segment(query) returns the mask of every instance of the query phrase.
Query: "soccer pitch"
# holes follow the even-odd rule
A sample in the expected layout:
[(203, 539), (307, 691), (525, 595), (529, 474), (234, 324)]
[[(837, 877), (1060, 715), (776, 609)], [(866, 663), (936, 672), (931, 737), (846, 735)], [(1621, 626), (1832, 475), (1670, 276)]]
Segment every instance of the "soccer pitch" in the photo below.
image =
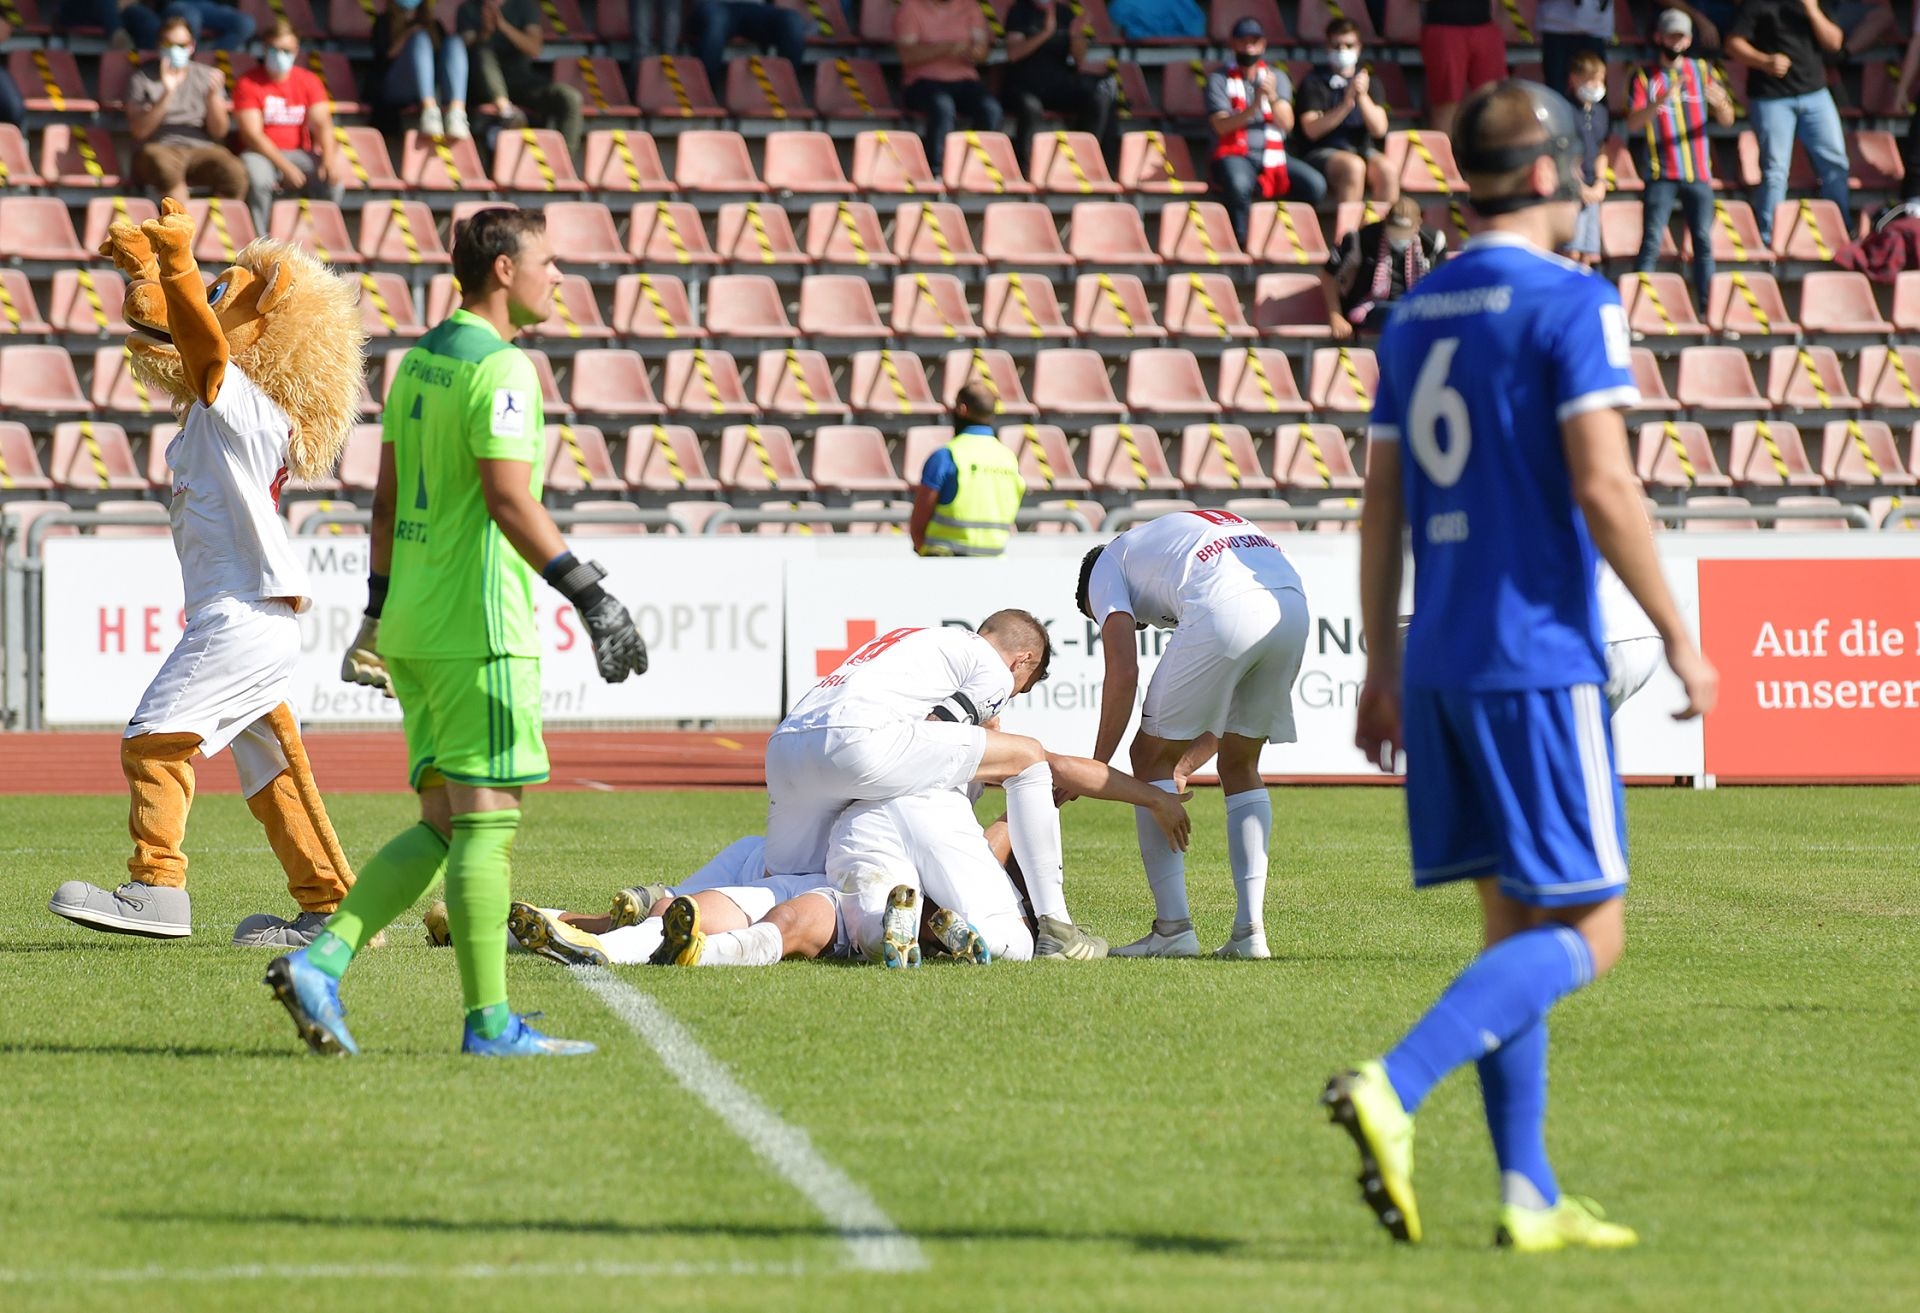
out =
[[(458, 1058), (460, 1010), (453, 960), (404, 920), (350, 974), (344, 992), (362, 1058), (311, 1057), (258, 980), (269, 955), (226, 946), (240, 916), (286, 903), (277, 867), (237, 796), (200, 799), (190, 840), (197, 937), (183, 945), (93, 935), (53, 919), (43, 904), (64, 878), (115, 883), (125, 847), (123, 799), (0, 797), (0, 1112), (9, 1146), (0, 1181), (0, 1308), (515, 1308), (1185, 1308), (1910, 1310), (1919, 1306), (1920, 986), (1916, 986), (1920, 789), (1634, 791), (1629, 951), (1616, 973), (1555, 1011), (1550, 1142), (1562, 1182), (1642, 1231), (1637, 1251), (1521, 1257), (1491, 1250), (1495, 1177), (1471, 1072), (1449, 1078), (1421, 1113), (1417, 1178), (1428, 1243), (1395, 1248), (1356, 1197), (1353, 1150), (1314, 1103), (1329, 1072), (1386, 1047), (1471, 954), (1478, 927), (1471, 891), (1411, 892), (1398, 792), (1382, 789), (1276, 791), (1268, 962), (1121, 961), (925, 967), (914, 973), (797, 962), (765, 971), (617, 969), (749, 1093), (766, 1120), (805, 1132), (822, 1167), (865, 1195), (901, 1234), (888, 1253), (925, 1259), (919, 1271), (860, 1271), (861, 1246), (673, 1076), (628, 1022), (561, 967), (523, 956), (509, 963), (514, 1005), (602, 1048), (587, 1060), (485, 1063)], [(599, 912), (615, 886), (680, 876), (763, 819), (760, 794), (534, 794), (516, 852), (515, 896)], [(1126, 809), (1083, 800), (1066, 810), (1068, 893), (1077, 917), (1119, 942), (1143, 932), (1151, 912)], [(1218, 792), (1199, 794), (1190, 877), (1203, 945), (1224, 939), (1232, 911)], [(341, 796), (332, 805), (347, 852), (362, 858), (410, 819), (410, 798)]]

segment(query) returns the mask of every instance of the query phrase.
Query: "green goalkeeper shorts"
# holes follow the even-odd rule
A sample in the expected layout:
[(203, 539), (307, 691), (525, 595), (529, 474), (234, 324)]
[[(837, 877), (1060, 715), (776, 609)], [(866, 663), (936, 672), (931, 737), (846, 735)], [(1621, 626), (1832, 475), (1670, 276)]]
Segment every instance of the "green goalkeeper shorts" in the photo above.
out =
[(482, 787), (508, 788), (545, 782), (549, 777), (549, 762), (543, 739), (540, 662), (534, 658), (501, 656), (486, 658), (386, 658), (392, 690), (401, 707), (408, 752), (410, 786), (417, 791), (448, 781)]

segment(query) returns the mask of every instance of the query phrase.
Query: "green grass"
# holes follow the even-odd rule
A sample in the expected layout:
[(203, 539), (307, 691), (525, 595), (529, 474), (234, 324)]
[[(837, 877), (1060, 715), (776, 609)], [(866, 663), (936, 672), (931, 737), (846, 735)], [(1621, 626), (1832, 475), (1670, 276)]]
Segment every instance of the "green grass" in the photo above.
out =
[[(355, 966), (346, 991), (363, 1058), (310, 1059), (258, 981), (265, 958), (224, 944), (241, 915), (283, 906), (277, 869), (240, 801), (211, 795), (196, 805), (191, 842), (197, 937), (185, 945), (96, 936), (53, 919), (43, 903), (63, 878), (115, 883), (124, 852), (124, 804), (116, 798), (0, 798), (0, 1308), (625, 1308), (1235, 1308), (1905, 1310), (1920, 1306), (1913, 1176), (1920, 1159), (1920, 992), (1915, 983), (1920, 790), (1635, 792), (1630, 950), (1616, 974), (1555, 1012), (1551, 1141), (1562, 1180), (1642, 1230), (1637, 1252), (1520, 1258), (1490, 1251), (1494, 1175), (1470, 1072), (1444, 1083), (1421, 1114), (1419, 1181), (1428, 1245), (1395, 1249), (1356, 1200), (1350, 1148), (1313, 1104), (1329, 1070), (1388, 1045), (1471, 953), (1477, 927), (1470, 891), (1409, 892), (1398, 795), (1384, 789), (1277, 793), (1269, 963), (1159, 962), (928, 967), (912, 974), (801, 963), (761, 972), (624, 970), (923, 1244), (931, 1270), (910, 1276), (846, 1272), (833, 1229), (665, 1073), (656, 1056), (556, 966), (523, 957), (509, 964), (514, 1003), (603, 1048), (587, 1061), (484, 1065), (458, 1058), (459, 1006), (451, 956), (426, 949), (413, 920)], [(755, 794), (552, 795), (534, 798), (517, 851), (517, 893), (598, 911), (614, 886), (681, 874), (761, 819)], [(1067, 811), (1069, 893), (1079, 918), (1122, 940), (1150, 915), (1126, 812), (1080, 802)], [(1193, 888), (1203, 942), (1224, 938), (1231, 912), (1217, 792), (1197, 802)], [(407, 798), (340, 797), (334, 811), (349, 852), (364, 855), (409, 818)], [(660, 1275), (460, 1278), (462, 1264), (661, 1264)], [(355, 1277), (236, 1279), (247, 1265), (395, 1265)]]

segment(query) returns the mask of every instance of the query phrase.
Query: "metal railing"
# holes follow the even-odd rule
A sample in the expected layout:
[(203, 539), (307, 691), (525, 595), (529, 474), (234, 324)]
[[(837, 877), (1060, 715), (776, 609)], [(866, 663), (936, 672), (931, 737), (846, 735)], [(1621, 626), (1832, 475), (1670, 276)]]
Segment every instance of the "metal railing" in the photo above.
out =
[[(702, 535), (716, 534), (724, 525), (755, 526), (766, 524), (824, 524), (838, 528), (856, 524), (872, 524), (906, 526), (910, 520), (912, 507), (908, 505), (864, 508), (813, 508), (786, 506), (739, 507), (722, 505), (705, 523), (701, 530)], [(1087, 516), (1067, 507), (1022, 507), (1016, 521), (1022, 528), (1044, 523), (1065, 523), (1084, 533), (1094, 532), (1094, 526)]]
[(1874, 526), (1866, 509), (1856, 505), (1818, 506), (1784, 506), (1763, 504), (1744, 506), (1704, 506), (1684, 505), (1661, 505), (1650, 508), (1653, 515), (1664, 522), (1680, 524), (1690, 521), (1749, 521), (1766, 524), (1797, 520), (1809, 521), (1844, 520), (1850, 528), (1870, 529)]
[[(670, 510), (632, 506), (629, 510), (553, 508), (549, 512), (558, 527), (564, 530), (579, 525), (645, 526), (650, 529), (672, 529), (685, 535), (694, 531), (690, 522)], [(296, 539), (323, 536), (328, 528), (350, 526), (365, 529), (371, 525), (371, 511), (344, 504), (338, 509), (330, 508), (314, 512), (303, 520), (294, 535)]]
[[(1299, 524), (1313, 524), (1329, 522), (1358, 522), (1362, 509), (1356, 499), (1354, 504), (1314, 505), (1295, 505), (1279, 500), (1265, 501), (1236, 499), (1230, 510), (1255, 524), (1283, 522)], [(1103, 522), (1102, 529), (1118, 532), (1135, 524), (1152, 520), (1188, 507), (1123, 505), (1110, 512)]]

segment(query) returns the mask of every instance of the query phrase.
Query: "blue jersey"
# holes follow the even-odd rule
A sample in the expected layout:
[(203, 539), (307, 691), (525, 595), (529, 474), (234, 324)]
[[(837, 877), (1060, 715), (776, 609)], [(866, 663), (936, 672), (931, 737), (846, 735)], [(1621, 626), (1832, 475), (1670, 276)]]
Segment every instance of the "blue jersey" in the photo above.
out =
[(1551, 689), (1606, 682), (1604, 653), (1595, 597), (1596, 551), (1572, 492), (1561, 432), (1562, 421), (1589, 410), (1630, 405), (1639, 399), (1630, 369), (1630, 338), (1619, 296), (1608, 282), (1515, 236), (1483, 233), (1398, 302), (1378, 346), (1380, 381), (1371, 423), (1374, 440), (1401, 442), (1405, 509), (1413, 541), (1415, 605), (1404, 665), (1408, 687), (1468, 691)]

